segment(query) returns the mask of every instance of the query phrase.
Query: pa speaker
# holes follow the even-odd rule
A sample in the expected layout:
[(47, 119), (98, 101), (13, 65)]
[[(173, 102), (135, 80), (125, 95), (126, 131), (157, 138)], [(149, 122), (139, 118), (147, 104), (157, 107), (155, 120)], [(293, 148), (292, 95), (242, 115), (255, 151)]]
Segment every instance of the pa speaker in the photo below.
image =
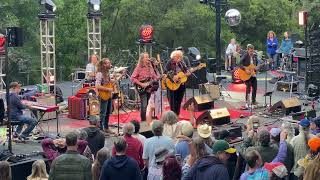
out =
[(23, 33), (22, 28), (16, 27), (9, 27), (7, 28), (8, 42), (8, 47), (19, 47), (23, 46)]
[(194, 104), (194, 111), (201, 111), (211, 109), (214, 107), (214, 101), (209, 94), (207, 94), (203, 95), (195, 96), (191, 98), (184, 104), (183, 108), (186, 109), (187, 109), (189, 105)]
[(299, 100), (300, 99), (294, 98), (289, 98), (280, 101), (276, 103), (271, 107), (269, 111), (272, 112), (277, 110), (281, 110), (282, 111), (287, 115), (288, 115), (293, 112), (300, 112), (301, 110), (301, 104)]
[(215, 109), (209, 110), (200, 115), (196, 120), (196, 124), (202, 124), (206, 123), (206, 124), (214, 126), (217, 125), (222, 125), (230, 123), (230, 114), (227, 108), (221, 108), (219, 109)]

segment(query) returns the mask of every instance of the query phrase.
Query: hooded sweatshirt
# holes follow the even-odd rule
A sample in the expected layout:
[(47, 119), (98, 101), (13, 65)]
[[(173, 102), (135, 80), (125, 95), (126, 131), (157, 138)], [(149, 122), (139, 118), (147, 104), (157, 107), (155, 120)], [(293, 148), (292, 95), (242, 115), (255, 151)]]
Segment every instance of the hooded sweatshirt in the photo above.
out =
[(89, 127), (82, 129), (87, 133), (88, 137), (87, 139), (88, 145), (93, 155), (96, 156), (96, 154), (100, 149), (104, 147), (105, 141), (105, 137), (103, 133), (101, 132), (99, 128), (95, 127)]
[(125, 155), (121, 155), (119, 156), (117, 155), (108, 160), (104, 162), (102, 169), (100, 180), (141, 180), (140, 168), (139, 167), (137, 162), (133, 159)]
[(221, 160), (220, 161), (217, 157), (211, 156), (205, 156), (196, 161), (191, 168), (189, 172), (183, 179), (184, 180), (229, 180), (228, 170), (227, 169), (224, 165)]

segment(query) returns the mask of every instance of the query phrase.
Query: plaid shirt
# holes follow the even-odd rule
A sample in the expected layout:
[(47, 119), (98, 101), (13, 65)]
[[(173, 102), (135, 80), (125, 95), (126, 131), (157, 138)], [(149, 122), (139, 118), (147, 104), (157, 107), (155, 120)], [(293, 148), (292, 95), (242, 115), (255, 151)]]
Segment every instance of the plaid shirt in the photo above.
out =
[(134, 70), (130, 78), (133, 83), (136, 83), (144, 80), (150, 78), (154, 80), (158, 79), (158, 77), (155, 73), (154, 68), (153, 70), (152, 66), (147, 66), (140, 64), (138, 64)]

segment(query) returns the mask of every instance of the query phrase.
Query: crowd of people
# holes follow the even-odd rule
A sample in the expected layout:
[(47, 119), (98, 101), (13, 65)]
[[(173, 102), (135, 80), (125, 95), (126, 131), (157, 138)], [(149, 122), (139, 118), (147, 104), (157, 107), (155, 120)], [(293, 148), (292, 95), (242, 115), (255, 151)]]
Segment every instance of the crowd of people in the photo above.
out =
[[(105, 147), (103, 133), (99, 128), (97, 119), (91, 119), (89, 127), (68, 133), (63, 139), (45, 139), (41, 142), (45, 156), (48, 160), (49, 173), (47, 173), (45, 161), (41, 160), (35, 161), (32, 166), (32, 171), (26, 180), (62, 180), (66, 179), (89, 180), (98, 180), (121, 179), (139, 180), (143, 179), (152, 180), (185, 180), (198, 179), (204, 180), (253, 179), (257, 180), (280, 179), (288, 180), (292, 179), (317, 180), (320, 172), (320, 118), (315, 118), (311, 120), (304, 119), (299, 122), (297, 127), (293, 124), (286, 122), (279, 127), (268, 128), (261, 126), (261, 118), (252, 115), (247, 122), (244, 141), (240, 146), (234, 147), (228, 143), (228, 135), (221, 133), (220, 137), (213, 138), (212, 127), (206, 124), (198, 125), (196, 133), (192, 124), (187, 121), (179, 121), (176, 115), (171, 111), (166, 111), (160, 120), (154, 120), (150, 126), (154, 136), (147, 139), (139, 133), (140, 123), (134, 120), (124, 125), (122, 136), (114, 137), (113, 147)], [(0, 164), (0, 180), (11, 180), (10, 165), (3, 160)]]

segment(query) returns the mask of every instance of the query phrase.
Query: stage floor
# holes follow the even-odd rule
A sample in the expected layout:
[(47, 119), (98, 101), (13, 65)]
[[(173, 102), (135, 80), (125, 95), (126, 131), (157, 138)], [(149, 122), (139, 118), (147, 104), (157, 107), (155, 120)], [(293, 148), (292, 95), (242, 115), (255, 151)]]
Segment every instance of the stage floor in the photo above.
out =
[[(278, 117), (274, 117), (266, 116), (264, 112), (265, 108), (259, 108), (252, 111), (244, 110), (240, 110), (245, 103), (245, 84), (231, 84), (231, 77), (230, 73), (224, 72), (222, 74), (227, 76), (227, 79), (222, 82), (222, 99), (215, 101), (215, 108), (227, 107), (231, 115), (231, 120), (237, 123), (244, 124), (250, 114), (260, 115), (267, 128), (279, 125), (280, 121), (277, 120)], [(59, 133), (62, 137), (67, 133), (76, 129), (87, 127), (89, 123), (85, 120), (81, 120), (71, 119), (67, 117), (67, 113), (63, 113), (59, 115)], [(40, 143), (36, 140), (31, 140), (24, 143), (13, 143), (13, 152), (16, 154), (29, 154), (35, 151), (42, 151)], [(265, 104), (265, 99), (263, 95), (265, 92), (265, 73), (260, 73), (257, 75), (258, 81), (257, 101), (261, 106)], [(65, 99), (69, 96), (73, 95), (79, 88), (76, 83), (68, 82), (64, 82), (59, 84), (58, 84), (62, 91)], [(42, 128), (50, 134), (56, 134), (56, 120), (52, 120), (42, 124)], [(281, 92), (275, 90), (272, 97), (272, 104), (273, 104), (283, 99), (289, 98), (289, 92)], [(133, 111), (129, 111), (121, 115), (124, 120), (123, 122), (130, 121), (132, 118), (139, 117), (139, 112), (135, 110)], [(198, 90), (187, 89), (186, 96), (186, 100), (191, 97), (200, 94)], [(150, 131), (150, 127), (147, 126), (145, 122), (141, 122), (141, 132)], [(106, 147), (111, 148), (114, 137), (108, 137), (106, 140)], [(267, 74), (267, 80), (269, 80), (277, 75), (277, 73), (270, 71)], [(274, 84), (267, 83), (267, 91), (271, 91), (274, 87)], [(299, 83), (299, 90), (303, 93), (304, 86), (304, 82)], [(117, 122), (117, 117), (115, 114), (111, 119), (112, 122)], [(181, 120), (188, 120), (188, 115), (182, 115)], [(212, 82), (212, 74), (208, 74), (207, 79)], [(8, 148), (6, 146), (1, 146), (0, 150)], [(117, 127), (113, 127), (113, 131), (117, 131)], [(302, 109), (308, 109), (308, 107), (302, 107)], [(269, 98), (267, 98), (267, 102), (269, 105)], [(294, 94), (293, 96), (298, 96)]]

